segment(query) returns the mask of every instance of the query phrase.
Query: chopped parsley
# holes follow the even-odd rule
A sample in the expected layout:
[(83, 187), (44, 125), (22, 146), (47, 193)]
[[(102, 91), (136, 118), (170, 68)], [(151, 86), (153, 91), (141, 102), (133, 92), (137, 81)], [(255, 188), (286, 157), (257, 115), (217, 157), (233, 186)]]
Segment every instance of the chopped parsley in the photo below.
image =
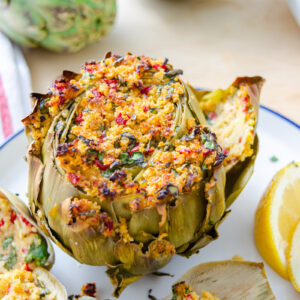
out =
[(273, 162), (277, 162), (279, 160), (274, 154), (271, 158), (270, 156), (270, 161)]
[(26, 262), (30, 263), (35, 262), (37, 265), (42, 266), (46, 263), (49, 256), (49, 254), (47, 250), (47, 245), (45, 240), (41, 238), (40, 239), (40, 244), (38, 245), (35, 244), (35, 242), (33, 242), (30, 244), (30, 248), (26, 256), (25, 257), (25, 262)]
[(8, 258), (7, 258), (5, 263), (4, 266), (6, 270), (11, 270), (13, 268), (17, 261), (17, 255), (15, 247), (12, 247), (12, 248), (9, 254)]
[(2, 245), (3, 249), (7, 249), (9, 245), (13, 242), (14, 238), (13, 234), (12, 234), (9, 236), (4, 240), (3, 239)]

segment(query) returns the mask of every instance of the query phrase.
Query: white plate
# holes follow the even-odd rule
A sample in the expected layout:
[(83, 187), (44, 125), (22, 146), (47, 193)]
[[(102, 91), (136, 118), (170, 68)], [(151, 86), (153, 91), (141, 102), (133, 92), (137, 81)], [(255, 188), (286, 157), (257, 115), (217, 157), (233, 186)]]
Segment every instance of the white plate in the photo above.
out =
[[(160, 271), (175, 274), (174, 278), (166, 277), (146, 276), (125, 289), (119, 299), (130, 300), (135, 299), (139, 300), (148, 299), (147, 294), (149, 289), (153, 290), (152, 294), (160, 299), (170, 292), (171, 284), (190, 268), (200, 263), (211, 261), (229, 259), (237, 254), (248, 260), (257, 261), (263, 261), (254, 244), (253, 231), (253, 222), (255, 210), (264, 190), (275, 172), (293, 160), (300, 161), (300, 126), (280, 115), (262, 106), (260, 113), (258, 131), (260, 142), (260, 149), (255, 168), (254, 174), (247, 186), (232, 206), (232, 212), (220, 227), (220, 238), (201, 250), (199, 254), (195, 255), (188, 259), (176, 255), (169, 264)], [(81, 284), (92, 281), (96, 282), (99, 292), (97, 296), (101, 299), (112, 298), (111, 294), (113, 289), (105, 274), (105, 267), (82, 266), (55, 246), (56, 262), (52, 270), (53, 274), (66, 286), (69, 294), (79, 293)], [(26, 199), (27, 173), (27, 166), (24, 160), (26, 141), (24, 133), (20, 132), (0, 147), (0, 185), (20, 195), (22, 199)], [(269, 280), (277, 299), (299, 299), (299, 295), (288, 281), (282, 278), (266, 265), (266, 269)], [(275, 163), (269, 160), (274, 154), (279, 160)]]

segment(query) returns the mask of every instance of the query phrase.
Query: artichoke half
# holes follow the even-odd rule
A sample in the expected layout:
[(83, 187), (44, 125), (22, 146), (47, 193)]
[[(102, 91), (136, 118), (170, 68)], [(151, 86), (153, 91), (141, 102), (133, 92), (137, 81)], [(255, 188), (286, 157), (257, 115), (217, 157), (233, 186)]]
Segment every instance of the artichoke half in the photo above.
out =
[[(209, 113), (204, 106), (211, 99), (216, 97), (214, 93), (197, 91), (180, 79), (181, 70), (175, 69), (165, 60), (133, 55), (129, 53), (125, 56), (112, 55), (108, 53), (104, 60), (85, 63), (80, 75), (65, 70), (61, 78), (55, 81), (47, 94), (31, 94), (35, 104), (33, 112), (23, 120), (29, 142), (27, 157), (29, 168), (29, 182), (28, 195), (32, 212), (41, 228), (66, 252), (82, 263), (93, 265), (106, 265), (108, 274), (114, 286), (116, 297), (129, 284), (146, 274), (153, 272), (166, 265), (175, 253), (188, 256), (218, 237), (217, 228), (226, 215), (226, 210), (246, 184), (251, 175), (257, 150), (255, 127), (257, 116), (257, 106), (262, 78), (239, 78), (218, 101), (218, 107), (228, 102), (232, 105), (241, 102), (249, 107), (249, 111), (243, 110), (245, 130), (251, 129), (252, 139), (245, 139), (239, 151), (225, 154), (221, 146), (227, 139), (220, 139), (213, 131), (213, 124), (209, 125)], [(229, 126), (232, 120), (228, 120), (228, 124), (224, 124), (224, 130)], [(221, 107), (219, 114), (225, 116)], [(245, 155), (245, 147), (250, 149)]]
[(25, 204), (15, 195), (0, 187), (0, 228), (1, 232), (0, 239), (0, 274), (15, 269), (25, 266), (28, 271), (37, 267), (42, 267), (46, 269), (50, 269), (54, 262), (54, 251), (50, 242), (43, 232), (38, 228)]
[(26, 47), (35, 47), (39, 46), (55, 52), (76, 52), (88, 44), (98, 41), (106, 35), (112, 27), (116, 13), (116, 0), (90, 0), (86, 1), (62, 0), (40, 0), (36, 1), (16, 0), (0, 0), (0, 30), (15, 42)]
[(228, 260), (226, 261), (221, 261), (205, 263), (196, 266), (185, 273), (172, 287), (172, 295), (168, 296), (165, 300), (216, 300), (223, 299), (234, 300), (238, 299), (257, 300), (275, 300), (275, 297), (270, 286), (265, 272), (263, 263), (258, 263), (240, 260)]

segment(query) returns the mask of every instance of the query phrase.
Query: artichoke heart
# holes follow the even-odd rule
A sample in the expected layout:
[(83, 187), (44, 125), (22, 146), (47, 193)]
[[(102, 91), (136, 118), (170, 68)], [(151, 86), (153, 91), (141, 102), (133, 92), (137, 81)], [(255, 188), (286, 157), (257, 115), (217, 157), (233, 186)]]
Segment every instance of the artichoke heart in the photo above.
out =
[[(62, 77), (54, 82), (47, 94), (31, 94), (35, 105), (32, 113), (23, 120), (29, 143), (27, 157), (29, 168), (29, 182), (28, 193), (31, 211), (44, 232), (66, 252), (82, 263), (108, 266), (107, 273), (115, 287), (115, 295), (118, 296), (125, 286), (146, 274), (153, 272), (167, 264), (175, 253), (188, 256), (218, 237), (217, 228), (227, 214), (226, 209), (245, 185), (251, 174), (257, 149), (255, 145), (256, 138), (251, 140), (249, 147), (254, 151), (245, 153), (244, 147), (232, 168), (227, 167), (231, 162), (222, 148), (227, 147), (221, 133), (208, 122), (203, 97), (210, 97), (208, 92), (200, 93), (181, 80), (182, 71), (175, 69), (165, 60), (133, 55), (129, 53), (124, 56), (113, 55), (109, 52), (103, 60), (89, 62), (84, 65), (79, 75), (65, 70)], [(261, 83), (247, 83), (247, 79), (240, 79), (242, 83), (235, 85), (234, 99), (247, 96), (250, 100), (254, 97), (249, 91), (255, 86), (260, 89)], [(227, 175), (233, 171), (236, 179), (231, 183)], [(241, 134), (248, 134), (248, 127), (244, 125)], [(224, 123), (224, 131), (232, 125)], [(258, 100), (259, 91), (254, 96)], [(228, 145), (230, 152), (233, 144)]]

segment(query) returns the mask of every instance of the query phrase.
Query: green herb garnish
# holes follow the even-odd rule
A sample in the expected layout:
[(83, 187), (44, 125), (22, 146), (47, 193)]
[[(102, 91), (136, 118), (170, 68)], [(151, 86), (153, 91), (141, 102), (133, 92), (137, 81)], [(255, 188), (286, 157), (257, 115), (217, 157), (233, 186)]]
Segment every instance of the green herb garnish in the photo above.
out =
[(211, 150), (215, 149), (215, 145), (213, 141), (211, 141), (207, 140), (204, 144), (204, 147)]
[(9, 245), (13, 242), (14, 238), (13, 234), (11, 234), (11, 235), (4, 240), (3, 239), (2, 245), (3, 249), (7, 249)]
[(42, 238), (40, 236), (40, 244), (38, 245), (35, 244), (35, 242), (33, 242), (30, 244), (30, 248), (26, 256), (25, 257), (25, 262), (26, 262), (30, 263), (35, 262), (37, 265), (42, 266), (46, 263), (49, 256), (49, 254), (47, 250), (47, 246), (46, 241)]
[(5, 269), (7, 270), (11, 270), (13, 268), (17, 261), (17, 255), (15, 247), (12, 247), (12, 248), (6, 261), (4, 265)]
[(120, 153), (119, 158), (124, 166), (126, 164), (128, 163), (129, 155), (127, 152), (122, 152), (124, 153)]
[(274, 154), (270, 159), (271, 162), (277, 162), (279, 160)]
[(131, 157), (131, 159), (132, 159), (134, 163), (139, 165), (143, 163), (144, 161), (144, 156), (142, 152), (138, 151), (136, 152), (134, 152)]

